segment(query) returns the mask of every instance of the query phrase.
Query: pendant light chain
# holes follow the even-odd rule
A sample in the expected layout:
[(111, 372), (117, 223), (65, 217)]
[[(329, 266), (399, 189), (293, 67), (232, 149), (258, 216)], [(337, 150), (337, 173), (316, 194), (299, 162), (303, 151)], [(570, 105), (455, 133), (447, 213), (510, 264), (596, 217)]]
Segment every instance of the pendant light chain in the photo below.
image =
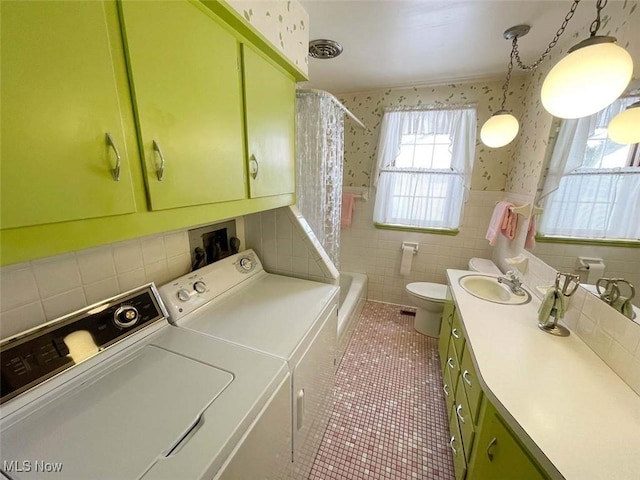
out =
[(505, 82), (502, 88), (502, 94), (501, 111), (505, 110), (505, 106), (507, 95), (508, 90), (512, 74), (513, 66), (513, 62), (516, 49), (516, 45), (517, 37), (514, 37), (512, 50), (510, 56), (510, 60), (506, 77)]
[[(521, 60), (517, 44), (517, 35), (513, 40), (513, 49), (518, 65), (522, 70), (529, 71), (536, 69), (539, 65), (546, 57), (555, 46), (564, 32), (569, 22), (574, 15), (580, 0), (574, 0), (574, 2), (557, 32), (545, 51), (543, 53), (537, 61), (530, 65), (525, 65)], [(606, 4), (608, 0), (598, 0), (597, 6), (598, 10), (598, 16), (594, 23), (596, 25), (596, 32), (600, 24), (600, 19), (599, 15), (600, 11)], [(592, 37), (594, 34), (593, 29), (591, 31)]]
[(598, 0), (596, 6), (597, 12), (596, 19), (592, 23), (590, 27), (590, 35), (591, 37), (595, 36), (597, 32), (600, 27), (601, 21), (601, 11), (607, 4), (608, 0)]

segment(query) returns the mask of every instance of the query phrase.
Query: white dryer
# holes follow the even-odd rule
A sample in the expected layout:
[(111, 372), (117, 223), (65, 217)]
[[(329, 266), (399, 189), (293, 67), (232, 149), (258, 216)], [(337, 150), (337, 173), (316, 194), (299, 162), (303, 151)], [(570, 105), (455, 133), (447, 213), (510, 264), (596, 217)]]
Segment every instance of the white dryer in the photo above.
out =
[(149, 285), (97, 304), (1, 342), (2, 385), (0, 413), (0, 474), (12, 480), (35, 479), (93, 480), (176, 479), (209, 480), (278, 479), (290, 474), (290, 376), (285, 361), (170, 325), (166, 320), (166, 312), (154, 286)]
[(293, 477), (299, 480), (308, 476), (330, 415), (334, 380), (334, 367), (336, 346), (339, 287), (312, 281), (266, 273), (254, 251), (247, 250), (195, 271), (163, 286), (159, 290), (169, 312), (169, 320), (177, 326), (278, 358), (287, 361), (292, 377), (292, 445)]

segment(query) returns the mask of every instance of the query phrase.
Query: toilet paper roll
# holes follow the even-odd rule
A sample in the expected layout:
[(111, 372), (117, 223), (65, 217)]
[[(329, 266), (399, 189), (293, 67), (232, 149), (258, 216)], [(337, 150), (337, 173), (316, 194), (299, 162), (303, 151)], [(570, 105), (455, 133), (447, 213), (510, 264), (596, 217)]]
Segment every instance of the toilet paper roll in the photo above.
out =
[(412, 261), (414, 253), (414, 248), (405, 246), (406, 247), (402, 247), (402, 256), (400, 270), (400, 275), (408, 275), (411, 270)]
[(601, 279), (604, 275), (605, 267), (604, 263), (590, 263), (586, 283), (591, 284), (595, 284), (600, 277)]

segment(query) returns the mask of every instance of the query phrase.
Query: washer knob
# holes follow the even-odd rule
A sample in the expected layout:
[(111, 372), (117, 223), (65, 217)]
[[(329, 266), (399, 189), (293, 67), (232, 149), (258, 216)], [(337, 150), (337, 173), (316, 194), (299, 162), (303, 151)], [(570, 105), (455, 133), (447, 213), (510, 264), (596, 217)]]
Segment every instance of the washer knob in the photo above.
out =
[(139, 318), (139, 314), (136, 308), (132, 306), (128, 305), (121, 306), (115, 311), (113, 320), (115, 325), (120, 328), (127, 328), (132, 326), (137, 323)]
[(205, 293), (207, 288), (206, 284), (202, 281), (196, 281), (193, 286), (194, 290), (198, 293), (200, 294)]
[(182, 288), (177, 292), (177, 296), (180, 301), (185, 302), (189, 301), (191, 297), (191, 292), (184, 288)]
[(249, 257), (244, 257), (240, 259), (239, 264), (242, 270), (247, 271), (247, 272), (251, 271), (254, 265), (252, 259)]

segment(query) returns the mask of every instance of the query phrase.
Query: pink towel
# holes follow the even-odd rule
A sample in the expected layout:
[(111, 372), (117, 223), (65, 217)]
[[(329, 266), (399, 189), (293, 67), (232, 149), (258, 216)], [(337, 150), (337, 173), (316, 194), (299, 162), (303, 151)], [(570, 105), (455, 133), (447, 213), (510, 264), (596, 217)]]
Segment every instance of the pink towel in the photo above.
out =
[(529, 223), (526, 240), (525, 241), (525, 248), (535, 248), (536, 244), (535, 240), (536, 230), (536, 224), (535, 217), (533, 214), (530, 218)]
[(341, 222), (341, 227), (344, 228), (348, 227), (351, 225), (353, 213), (355, 206), (355, 194), (343, 193), (342, 196)]
[(515, 237), (517, 226), (518, 216), (516, 213), (512, 212), (510, 208), (508, 208), (503, 218), (501, 228), (501, 232), (507, 239), (511, 240)]
[(499, 233), (503, 232), (503, 224), (507, 219), (510, 212), (508, 208), (513, 206), (513, 204), (506, 201), (500, 201), (495, 206), (485, 238), (489, 241), (490, 245), (494, 246), (497, 240)]

